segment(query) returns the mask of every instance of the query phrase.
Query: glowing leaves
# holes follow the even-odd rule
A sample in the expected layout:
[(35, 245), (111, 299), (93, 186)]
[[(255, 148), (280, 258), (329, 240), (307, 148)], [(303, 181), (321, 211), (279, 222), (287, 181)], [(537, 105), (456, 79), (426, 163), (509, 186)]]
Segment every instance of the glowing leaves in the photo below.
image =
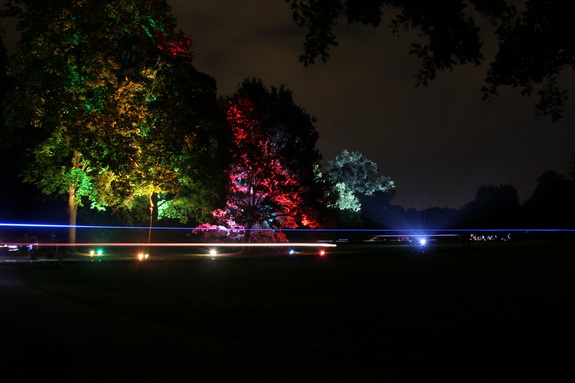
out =
[(339, 210), (339, 216), (340, 225), (346, 227), (361, 226), (360, 214), (361, 210), (360, 196), (370, 196), (377, 192), (388, 192), (394, 188), (394, 182), (388, 177), (379, 175), (379, 170), (377, 164), (366, 158), (359, 151), (351, 152), (344, 150), (333, 160), (328, 162), (327, 167), (327, 179), (332, 182), (335, 195), (335, 202), (332, 206)]
[[(290, 92), (283, 89), (267, 90), (259, 80), (246, 80), (240, 87), (237, 93), (228, 99), (226, 114), (233, 136), (233, 141), (230, 149), (232, 158), (228, 172), (229, 186), (225, 208), (214, 212), (213, 216), (217, 224), (228, 228), (239, 227), (245, 229), (242, 233), (246, 242), (262, 239), (284, 241), (285, 237), (281, 232), (281, 228), (318, 227), (317, 211), (313, 207), (317, 201), (310, 197), (312, 189), (316, 188), (314, 170), (319, 160), (315, 146), (315, 128), (312, 122), (312, 118), (293, 105)], [(269, 231), (253, 229), (275, 229)]]
[(335, 184), (343, 183), (346, 190), (357, 195), (373, 195), (376, 191), (385, 192), (394, 188), (394, 182), (388, 177), (378, 175), (379, 169), (376, 163), (364, 157), (361, 153), (356, 151), (350, 152), (344, 149), (336, 158), (328, 163), (327, 170), (327, 178)]
[[(232, 128), (234, 139), (234, 143), (239, 147), (251, 144), (259, 145), (259, 140), (255, 137), (258, 133), (255, 125), (258, 124), (254, 110), (253, 102), (246, 98), (240, 98), (235, 102), (230, 101), (227, 111), (227, 119)], [(236, 153), (242, 156), (247, 157), (248, 153)], [(252, 140), (250, 143), (248, 140), (251, 135)]]
[[(9, 99), (13, 130), (20, 132), (32, 131), (31, 137), (22, 137), (21, 141), (30, 142), (30, 172), (26, 179), (50, 193), (66, 192), (73, 204), (79, 204), (85, 195), (96, 205), (124, 205), (136, 194), (165, 193), (175, 191), (179, 184), (178, 175), (188, 174), (187, 169), (175, 173), (174, 166), (181, 170), (193, 149), (202, 147), (191, 134), (187, 135), (185, 130), (200, 125), (199, 118), (191, 119), (189, 109), (208, 119), (182, 90), (199, 84), (198, 73), (191, 65), (190, 38), (175, 30), (176, 25), (166, 0), (83, 1), (7, 0), (7, 5), (20, 19), (18, 26), (22, 40), (10, 60), (10, 73), (18, 82)], [(72, 153), (89, 167), (71, 167)], [(211, 89), (204, 94), (213, 94), (213, 104), (217, 106), (216, 91)], [(90, 192), (87, 196), (82, 188), (90, 182)], [(210, 189), (203, 184), (195, 189)], [(78, 171), (84, 171), (82, 179)]]
[(349, 210), (355, 212), (360, 212), (361, 208), (361, 204), (359, 200), (352, 191), (348, 189), (345, 183), (340, 182), (336, 184), (335, 183), (334, 188), (338, 196), (337, 200), (333, 206), (334, 207), (341, 210)]
[(191, 36), (185, 34), (180, 31), (176, 31), (176, 20), (171, 16), (169, 5), (163, 0), (149, 0), (145, 6), (139, 10), (138, 14), (140, 26), (144, 32), (164, 54), (172, 56), (186, 56), (191, 57), (192, 53), (190, 49), (191, 45)]

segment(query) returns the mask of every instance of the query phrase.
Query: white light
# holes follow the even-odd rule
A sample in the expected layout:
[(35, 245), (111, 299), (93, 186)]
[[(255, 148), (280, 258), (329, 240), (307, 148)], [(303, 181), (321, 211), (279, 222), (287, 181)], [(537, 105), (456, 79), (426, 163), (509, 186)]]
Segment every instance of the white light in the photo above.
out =
[(217, 250), (215, 249), (210, 249), (209, 253), (212, 257), (213, 256), (217, 255)]
[(425, 246), (427, 244), (427, 240), (422, 238), (422, 239), (419, 240), (419, 244), (422, 246)]
[(295, 252), (292, 248), (289, 252), (290, 255), (293, 255)]

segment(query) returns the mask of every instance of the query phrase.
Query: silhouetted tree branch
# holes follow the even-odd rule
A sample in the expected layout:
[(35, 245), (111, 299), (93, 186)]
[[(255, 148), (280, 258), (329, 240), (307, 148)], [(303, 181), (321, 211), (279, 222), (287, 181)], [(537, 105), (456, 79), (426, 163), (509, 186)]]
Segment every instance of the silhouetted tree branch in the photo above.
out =
[(416, 30), (423, 41), (412, 42), (410, 52), (420, 58), (421, 66), (416, 76), (416, 86), (425, 86), (441, 71), (452, 69), (457, 65), (468, 64), (478, 65), (485, 62), (484, 44), (487, 39), (487, 29), (479, 27), (491, 25), (495, 33), (495, 42), (498, 46), (495, 58), (489, 63), (490, 67), (483, 87), (484, 99), (489, 100), (498, 95), (499, 91), (507, 87), (520, 90), (522, 95), (530, 96), (535, 92), (540, 99), (535, 106), (536, 114), (550, 117), (553, 122), (562, 118), (567, 92), (560, 84), (560, 75), (575, 66), (575, 2), (568, 0), (549, 1), (545, 0), (445, 0), (438, 2), (417, 0), (286, 0), (291, 6), (293, 19), (297, 25), (307, 29), (304, 51), (300, 58), (305, 66), (313, 65), (318, 58), (324, 62), (328, 61), (330, 48), (338, 45), (335, 29), (338, 24), (356, 25), (361, 24), (376, 27), (390, 27), (394, 34)]

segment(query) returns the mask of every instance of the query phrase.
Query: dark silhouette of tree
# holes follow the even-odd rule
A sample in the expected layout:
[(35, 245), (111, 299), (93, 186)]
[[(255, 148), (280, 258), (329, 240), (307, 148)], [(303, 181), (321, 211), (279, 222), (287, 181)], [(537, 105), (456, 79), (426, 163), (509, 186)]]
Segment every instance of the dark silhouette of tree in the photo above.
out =
[(572, 228), (575, 215), (575, 181), (566, 178), (555, 171), (545, 171), (537, 180), (537, 185), (532, 195), (522, 206), (522, 211), (525, 222), (532, 227), (537, 228)]
[(4, 103), (5, 103), (8, 91), (8, 86), (7, 63), (7, 52), (4, 43), (3, 39), (4, 35), (4, 31), (0, 27), (0, 130), (4, 124), (4, 118), (3, 114), (4, 108)]
[(575, 181), (575, 154), (574, 154), (572, 159), (570, 163), (569, 172), (569, 176), (572, 181)]
[[(573, 23), (575, 16), (575, 3), (570, 0), (527, 0), (523, 1), (503, 0), (447, 0), (442, 2), (402, 0), (285, 0), (291, 4), (294, 22), (308, 30), (301, 60), (306, 65), (313, 64), (317, 58), (325, 62), (329, 57), (330, 48), (338, 45), (334, 30), (340, 22), (350, 25), (361, 24), (379, 27), (386, 21), (394, 34), (414, 30), (423, 41), (416, 41), (411, 44), (411, 52), (421, 60), (421, 68), (416, 76), (418, 85), (425, 85), (436, 77), (437, 72), (453, 69), (455, 65), (468, 64), (477, 65), (485, 61), (483, 49), (485, 41), (490, 38), (486, 30), (493, 29), (498, 47), (497, 53), (490, 66), (483, 90), (486, 100), (496, 96), (499, 90), (508, 87), (520, 89), (522, 95), (538, 94), (539, 100), (536, 105), (537, 111), (555, 121), (561, 118), (567, 91), (559, 86), (560, 74), (575, 67), (575, 31)], [(492, 28), (484, 28), (490, 24)]]
[[(246, 242), (262, 239), (286, 241), (285, 235), (281, 232), (281, 228), (318, 227), (321, 221), (319, 212), (322, 208), (324, 196), (319, 168), (320, 153), (315, 147), (318, 137), (314, 124), (316, 120), (294, 103), (291, 92), (283, 87), (267, 89), (261, 81), (256, 79), (247, 79), (239, 87), (236, 93), (225, 100), (227, 118), (233, 132), (233, 142), (230, 148), (232, 158), (229, 170), (229, 188), (225, 208), (212, 212), (217, 225), (206, 224), (202, 227), (214, 229), (220, 226), (227, 230), (234, 229), (233, 236)], [(216, 235), (229, 232), (220, 230)]]
[(520, 204), (518, 194), (516, 188), (511, 184), (504, 185), (485, 185), (478, 188), (475, 199), (464, 206), (460, 209), (463, 225), (475, 228), (511, 228), (518, 222)]

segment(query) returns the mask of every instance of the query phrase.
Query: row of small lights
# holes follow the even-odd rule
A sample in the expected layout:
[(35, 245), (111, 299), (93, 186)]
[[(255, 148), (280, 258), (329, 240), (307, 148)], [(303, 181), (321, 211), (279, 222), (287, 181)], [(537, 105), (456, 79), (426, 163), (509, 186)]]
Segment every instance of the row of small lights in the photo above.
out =
[[(92, 257), (105, 255), (102, 249), (99, 249), (95, 250), (90, 250), (89, 254), (91, 258)], [(149, 254), (147, 253), (141, 252), (137, 254), (137, 258), (139, 261), (143, 261), (148, 259), (149, 258)], [(209, 250), (209, 254), (214, 260), (214, 257), (218, 255), (218, 253), (216, 249), (211, 249)], [(319, 255), (322, 257), (326, 255), (326, 251), (323, 249), (319, 250)], [(295, 254), (295, 250), (291, 249), (289, 252), (290, 256)]]
[[(137, 258), (139, 261), (143, 261), (148, 259), (149, 258), (149, 254), (147, 253), (141, 252), (137, 254)], [(91, 249), (90, 254), (91, 257), (96, 256), (94, 255), (99, 256), (103, 255), (103, 250), (99, 249), (95, 251)], [(209, 254), (213, 260), (215, 256), (218, 256), (218, 253), (216, 249), (211, 249), (209, 250)], [(424, 246), (428, 243), (426, 239), (420, 239), (419, 242), (420, 246)], [(319, 252), (319, 256), (323, 257), (327, 254), (325, 250), (321, 249)], [(290, 255), (294, 255), (296, 252), (292, 249), (288, 251)]]
[[(104, 252), (101, 248), (96, 250), (92, 250), (88, 253), (91, 257), (96, 256), (102, 256)], [(144, 252), (137, 253), (137, 260), (142, 261), (149, 259), (149, 254)], [(214, 260), (218, 253), (216, 248), (211, 248), (208, 253)], [(428, 240), (422, 238), (418, 241), (420, 246), (426, 246)], [(325, 249), (319, 249), (319, 256), (323, 257), (327, 254)], [(290, 255), (294, 255), (296, 253), (294, 249), (290, 249), (289, 252)]]
[[(102, 249), (98, 249), (96, 250), (90, 250), (89, 255), (90, 257), (99, 256), (97, 257), (104, 255), (104, 251)], [(147, 253), (141, 252), (137, 254), (137, 258), (139, 261), (143, 261), (148, 259), (149, 258), (149, 254)]]

